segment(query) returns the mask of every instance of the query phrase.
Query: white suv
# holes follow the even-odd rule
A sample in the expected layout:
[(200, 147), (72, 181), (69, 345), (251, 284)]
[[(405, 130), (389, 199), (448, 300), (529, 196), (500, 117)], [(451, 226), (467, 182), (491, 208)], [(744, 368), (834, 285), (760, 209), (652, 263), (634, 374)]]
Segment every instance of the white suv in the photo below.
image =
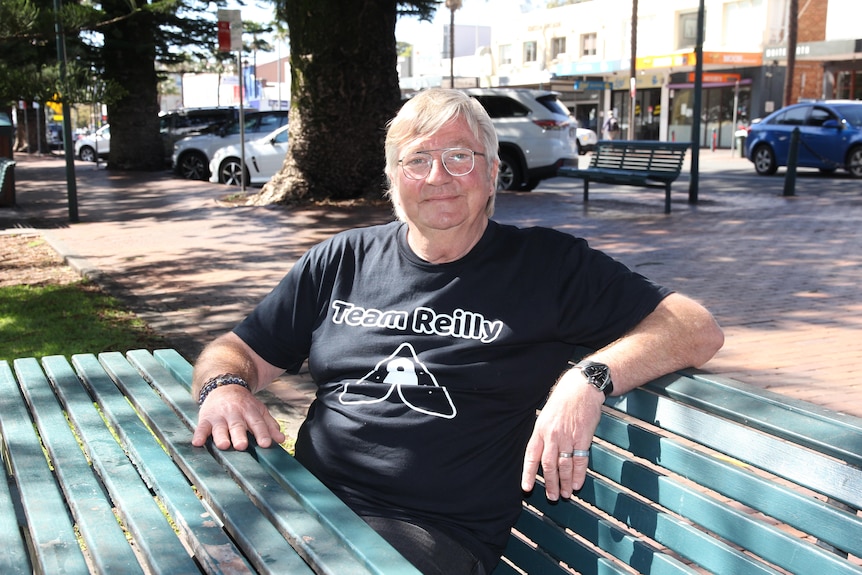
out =
[(534, 189), (542, 179), (555, 177), (559, 167), (571, 163), (578, 164), (577, 122), (558, 98), (558, 93), (544, 90), (496, 88), (476, 88), (463, 90), (469, 95), (477, 99), (489, 113), (498, 134), (500, 165), (498, 179), (498, 189), (506, 190), (527, 191)]

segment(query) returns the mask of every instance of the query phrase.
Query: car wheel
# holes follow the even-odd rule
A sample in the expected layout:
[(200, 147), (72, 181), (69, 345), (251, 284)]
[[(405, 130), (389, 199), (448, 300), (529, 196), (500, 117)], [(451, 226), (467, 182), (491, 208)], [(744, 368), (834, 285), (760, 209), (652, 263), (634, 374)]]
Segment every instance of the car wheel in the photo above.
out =
[(497, 180), (497, 189), (501, 190), (518, 191), (522, 189), (523, 179), (522, 171), (516, 157), (510, 152), (502, 151), (498, 154), (500, 159)]
[(849, 151), (847, 158), (846, 169), (851, 176), (858, 178), (862, 178), (862, 146), (856, 146)]
[(756, 172), (760, 175), (772, 175), (776, 173), (778, 167), (773, 150), (768, 145), (762, 144), (755, 149), (752, 156)]
[(177, 164), (177, 173), (182, 177), (186, 179), (197, 180), (204, 180), (208, 178), (209, 174), (206, 157), (202, 154), (198, 152), (187, 152), (180, 157)]
[[(223, 184), (232, 185), (241, 185), (242, 183), (241, 179), (242, 167), (240, 159), (231, 157), (224, 160), (219, 167), (219, 182)], [(247, 170), (246, 173), (246, 183), (248, 184), (249, 180)]]
[(79, 158), (83, 161), (90, 162), (94, 162), (96, 159), (96, 155), (95, 151), (92, 147), (88, 146), (82, 146), (79, 152)]

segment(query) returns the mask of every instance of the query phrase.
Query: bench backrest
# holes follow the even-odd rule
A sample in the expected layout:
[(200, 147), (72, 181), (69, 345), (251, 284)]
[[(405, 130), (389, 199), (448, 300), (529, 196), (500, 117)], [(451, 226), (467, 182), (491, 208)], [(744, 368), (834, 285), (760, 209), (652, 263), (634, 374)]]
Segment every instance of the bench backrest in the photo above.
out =
[(666, 173), (679, 174), (689, 145), (685, 143), (646, 141), (635, 141), (603, 140), (598, 142), (590, 163), (591, 168), (615, 169), (656, 173)]
[(593, 445), (588, 479), (583, 489), (571, 500), (549, 505), (540, 488), (525, 500), (524, 509), (496, 575), (516, 572), (510, 563), (530, 573), (571, 573), (561, 564), (573, 565), (579, 573), (624, 572), (623, 563), (642, 573), (694, 573), (701, 569), (717, 573), (776, 573), (775, 566), (793, 573), (862, 573), (862, 518), (857, 514), (862, 505), (862, 421), (799, 402), (784, 402), (775, 394), (750, 392), (741, 384), (694, 373), (670, 375), (622, 397), (609, 400)]

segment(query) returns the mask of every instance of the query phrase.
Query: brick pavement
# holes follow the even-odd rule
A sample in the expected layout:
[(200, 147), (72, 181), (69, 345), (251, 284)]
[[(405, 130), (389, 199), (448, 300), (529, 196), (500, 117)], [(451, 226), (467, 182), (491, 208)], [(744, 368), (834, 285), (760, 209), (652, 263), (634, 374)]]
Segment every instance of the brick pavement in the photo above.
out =
[[(530, 194), (500, 193), (496, 219), (509, 223), (550, 226), (582, 236), (636, 270), (704, 303), (717, 317), (727, 336), (725, 347), (705, 367), (708, 371), (862, 417), (862, 293), (858, 286), (862, 270), (862, 182), (843, 177), (824, 178), (813, 172), (800, 172), (794, 197), (782, 197), (783, 177), (749, 179), (751, 164), (725, 151), (701, 151), (699, 204), (687, 204), (688, 180), (686, 173), (674, 186), (673, 214), (662, 214), (662, 192), (629, 187), (592, 186), (590, 204), (582, 206), (579, 180), (550, 179)], [(46, 238), (75, 268), (105, 284), (191, 360), (209, 339), (229, 329), (273, 286), (305, 248), (341, 229), (391, 220), (388, 207), (342, 207), (291, 209), (229, 207), (219, 202), (226, 187), (175, 179), (169, 174), (113, 174), (89, 164), (77, 164), (80, 223), (68, 224), (63, 161), (57, 158), (33, 158), (17, 156), (18, 209), (0, 208), (0, 228), (43, 227)], [(313, 387), (305, 374), (276, 384), (272, 388), (293, 431)]]

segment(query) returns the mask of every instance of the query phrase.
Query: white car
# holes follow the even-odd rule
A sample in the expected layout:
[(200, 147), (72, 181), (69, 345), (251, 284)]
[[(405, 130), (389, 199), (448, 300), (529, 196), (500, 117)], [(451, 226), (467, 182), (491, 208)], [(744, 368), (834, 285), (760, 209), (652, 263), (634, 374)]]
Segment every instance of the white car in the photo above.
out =
[(463, 91), (478, 100), (487, 111), (491, 118), (498, 136), (500, 165), (497, 184), (498, 190), (529, 191), (535, 188), (541, 180), (555, 177), (559, 168), (567, 164), (578, 164), (578, 123), (559, 99), (559, 94), (553, 91), (509, 88), (472, 88)]
[(585, 128), (581, 128), (577, 128), (578, 152), (582, 155), (596, 149), (598, 138), (595, 131)]
[[(263, 137), (245, 143), (245, 164), (246, 184), (257, 185), (265, 184), (282, 167), (288, 148), (288, 125), (284, 125)], [(242, 171), (240, 158), (242, 156), (239, 143), (221, 148), (215, 152), (209, 166), (211, 174), (209, 181), (231, 185), (240, 185)]]
[[(220, 148), (240, 143), (239, 121), (233, 121), (209, 133), (185, 137), (177, 141), (173, 148), (172, 163), (175, 173), (179, 176), (187, 179), (202, 180), (208, 179), (210, 175), (208, 167), (213, 154)], [(247, 112), (244, 117), (244, 132), (248, 141), (268, 133), (288, 123), (288, 110), (271, 110), (260, 112)]]
[(93, 162), (98, 157), (103, 157), (107, 156), (110, 150), (110, 126), (107, 124), (100, 128), (94, 133), (76, 140), (74, 149), (76, 157), (83, 161)]

